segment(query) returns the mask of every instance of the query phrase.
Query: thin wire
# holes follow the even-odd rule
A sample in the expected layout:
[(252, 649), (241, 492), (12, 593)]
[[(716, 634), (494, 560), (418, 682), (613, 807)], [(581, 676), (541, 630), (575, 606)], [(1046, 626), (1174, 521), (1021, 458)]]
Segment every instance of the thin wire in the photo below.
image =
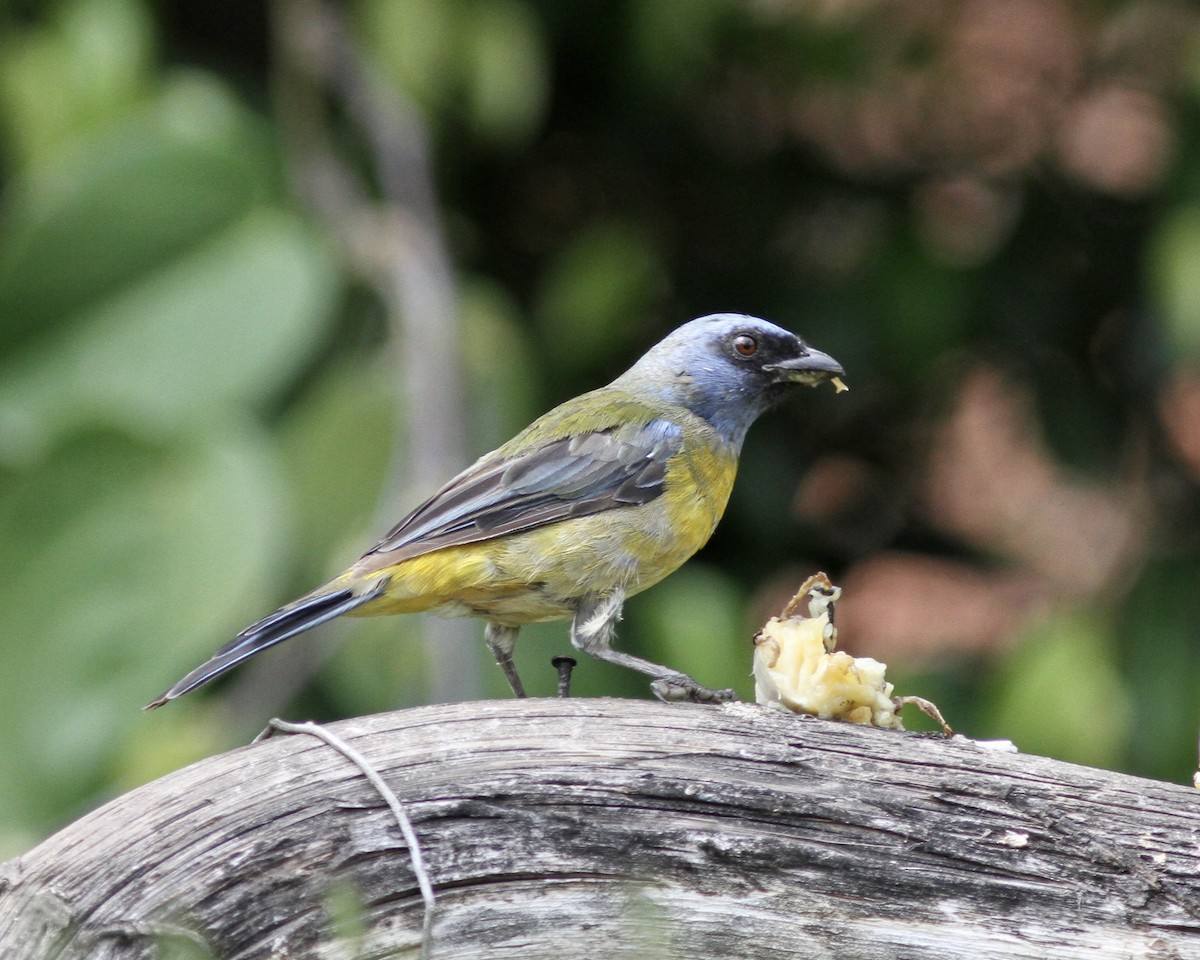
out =
[(421, 960), (431, 960), (433, 946), (432, 937), (435, 903), (435, 894), (415, 831), (402, 803), (365, 756), (328, 729), (314, 722), (293, 723), (272, 717), (266, 730), (256, 738), (254, 743), (270, 737), (273, 731), (291, 734), (307, 734), (317, 738), (341, 754), (357, 767), (383, 798), (392, 812), (409, 849), (410, 859), (424, 905), (422, 932)]

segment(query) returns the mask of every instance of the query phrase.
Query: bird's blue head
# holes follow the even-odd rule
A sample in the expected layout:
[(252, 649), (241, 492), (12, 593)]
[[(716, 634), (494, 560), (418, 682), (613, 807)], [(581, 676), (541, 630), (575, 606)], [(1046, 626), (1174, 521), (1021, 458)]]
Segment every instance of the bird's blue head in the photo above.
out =
[(706, 316), (683, 324), (653, 347), (612, 385), (635, 394), (649, 394), (683, 406), (709, 422), (728, 443), (739, 449), (752, 422), (799, 384), (813, 385), (845, 374), (835, 359), (813, 348), (791, 332), (764, 320), (747, 315), (723, 313)]

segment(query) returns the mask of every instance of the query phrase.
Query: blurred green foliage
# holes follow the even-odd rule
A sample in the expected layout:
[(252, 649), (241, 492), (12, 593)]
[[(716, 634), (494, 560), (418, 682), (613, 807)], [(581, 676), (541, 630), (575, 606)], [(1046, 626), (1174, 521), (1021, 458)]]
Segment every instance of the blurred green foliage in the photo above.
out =
[[(892, 665), (898, 692), (930, 695), (966, 734), (1012, 738), (1022, 749), (1174, 779), (1190, 776), (1200, 713), (1200, 506), (1196, 465), (1162, 411), (1159, 387), (1194, 374), (1200, 332), (1200, 46), (1155, 47), (1154, 103), (1093, 93), (1083, 71), (1010, 107), (1025, 118), (1043, 101), (1080, 118), (1013, 158), (1022, 130), (972, 111), (971, 84), (931, 85), (983, 3), (956, 2), (933, 24), (871, 3), (761, 4), (716, 0), (559, 4), (546, 0), (355, 0), (347, 23), (379, 82), (414, 107), (429, 134), (441, 211), (457, 271), (458, 337), (469, 421), (464, 465), (552, 404), (607, 380), (677, 322), (719, 309), (759, 313), (799, 331), (848, 367), (851, 394), (807, 393), (755, 428), (727, 519), (702, 558), (629, 605), (619, 643), (749, 696), (750, 636), (808, 572), (825, 567), (837, 580), (877, 551), (932, 553), (985, 572), (1044, 567), (947, 523), (930, 502), (925, 458), (960, 377), (985, 361), (1027, 386), (1052, 463), (1079, 483), (1138, 498), (1139, 543), (1114, 576), (1089, 589), (1059, 589), (1048, 575), (1027, 615), (988, 646), (942, 648)], [(386, 307), (329, 227), (292, 193), (296, 133), (274, 104), (272, 39), (287, 4), (124, 0), (6, 3), (0, 35), (0, 707), (0, 856), (14, 853), (106, 796), (252, 736), (273, 711), (328, 719), (426, 701), (427, 657), (415, 619), (340, 624), (263, 659), (255, 675), (143, 716), (138, 707), (247, 623), (341, 568), (414, 502), (391, 494), (406, 459), (405, 408)], [(1052, 24), (1076, 56), (1139, 33), (1129, 28), (1167, 8), (1172, 32), (1196, 40), (1196, 18), (1180, 5), (1095, 0)], [(564, 624), (527, 629), (516, 657), (534, 695), (554, 692), (549, 656), (569, 650)], [(833, 454), (856, 463), (876, 486), (805, 508), (807, 470)], [(1084, 148), (1096, 118), (1136, 124), (1118, 144), (1165, 142), (1162, 164), (1136, 152), (1115, 169)], [(578, 694), (646, 696), (643, 679), (590, 661), (576, 672)], [(337, 155), (368, 182), (378, 181), (366, 132), (338, 128)], [(480, 642), (435, 655), (480, 664), (483, 697), (506, 693)], [(296, 694), (272, 701), (271, 676), (327, 658)], [(889, 659), (880, 635), (842, 636), (852, 653)], [(1001, 15), (970, 38), (1017, 29)]]

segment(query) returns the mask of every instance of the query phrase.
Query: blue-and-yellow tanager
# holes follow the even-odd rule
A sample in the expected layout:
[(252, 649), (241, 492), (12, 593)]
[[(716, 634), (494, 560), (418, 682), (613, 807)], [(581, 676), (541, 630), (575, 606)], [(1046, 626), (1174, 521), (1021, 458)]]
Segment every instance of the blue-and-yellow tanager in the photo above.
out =
[(708, 690), (682, 674), (609, 646), (625, 600), (671, 574), (709, 540), (728, 502), (744, 437), (757, 417), (798, 385), (832, 380), (841, 389), (842, 366), (789, 331), (761, 319), (737, 314), (715, 314), (679, 326), (613, 382), (555, 407), (500, 448), (480, 458), (407, 516), (344, 573), (252, 625), (147, 706), (156, 707), (197, 688), (264, 649), (343, 614), (368, 615), (426, 611), (447, 617), (470, 616), (486, 620), (485, 640), (517, 697), (525, 695), (511, 655), (522, 624), (571, 618), (571, 641), (582, 652), (651, 675), (656, 694), (669, 699), (714, 700), (733, 693)]

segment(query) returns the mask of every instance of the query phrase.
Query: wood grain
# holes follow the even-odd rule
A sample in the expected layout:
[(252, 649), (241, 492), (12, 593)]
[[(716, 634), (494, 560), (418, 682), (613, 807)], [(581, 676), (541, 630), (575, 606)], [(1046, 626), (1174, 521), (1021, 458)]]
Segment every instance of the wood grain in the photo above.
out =
[[(852, 958), (1049, 958), (1064, 960), (1200, 958), (1200, 795), (1193, 789), (1027, 756), (994, 753), (967, 741), (900, 734), (786, 715), (752, 705), (696, 706), (641, 701), (572, 699), (464, 703), (414, 709), (331, 725), (378, 768), (412, 817), (438, 895), (433, 944), (436, 958)], [(309, 736), (279, 737), (203, 761), (124, 795), (65, 829), (0, 871), (0, 957), (31, 958), (378, 958), (418, 955), (423, 908), (407, 850), (384, 800), (345, 758)]]

